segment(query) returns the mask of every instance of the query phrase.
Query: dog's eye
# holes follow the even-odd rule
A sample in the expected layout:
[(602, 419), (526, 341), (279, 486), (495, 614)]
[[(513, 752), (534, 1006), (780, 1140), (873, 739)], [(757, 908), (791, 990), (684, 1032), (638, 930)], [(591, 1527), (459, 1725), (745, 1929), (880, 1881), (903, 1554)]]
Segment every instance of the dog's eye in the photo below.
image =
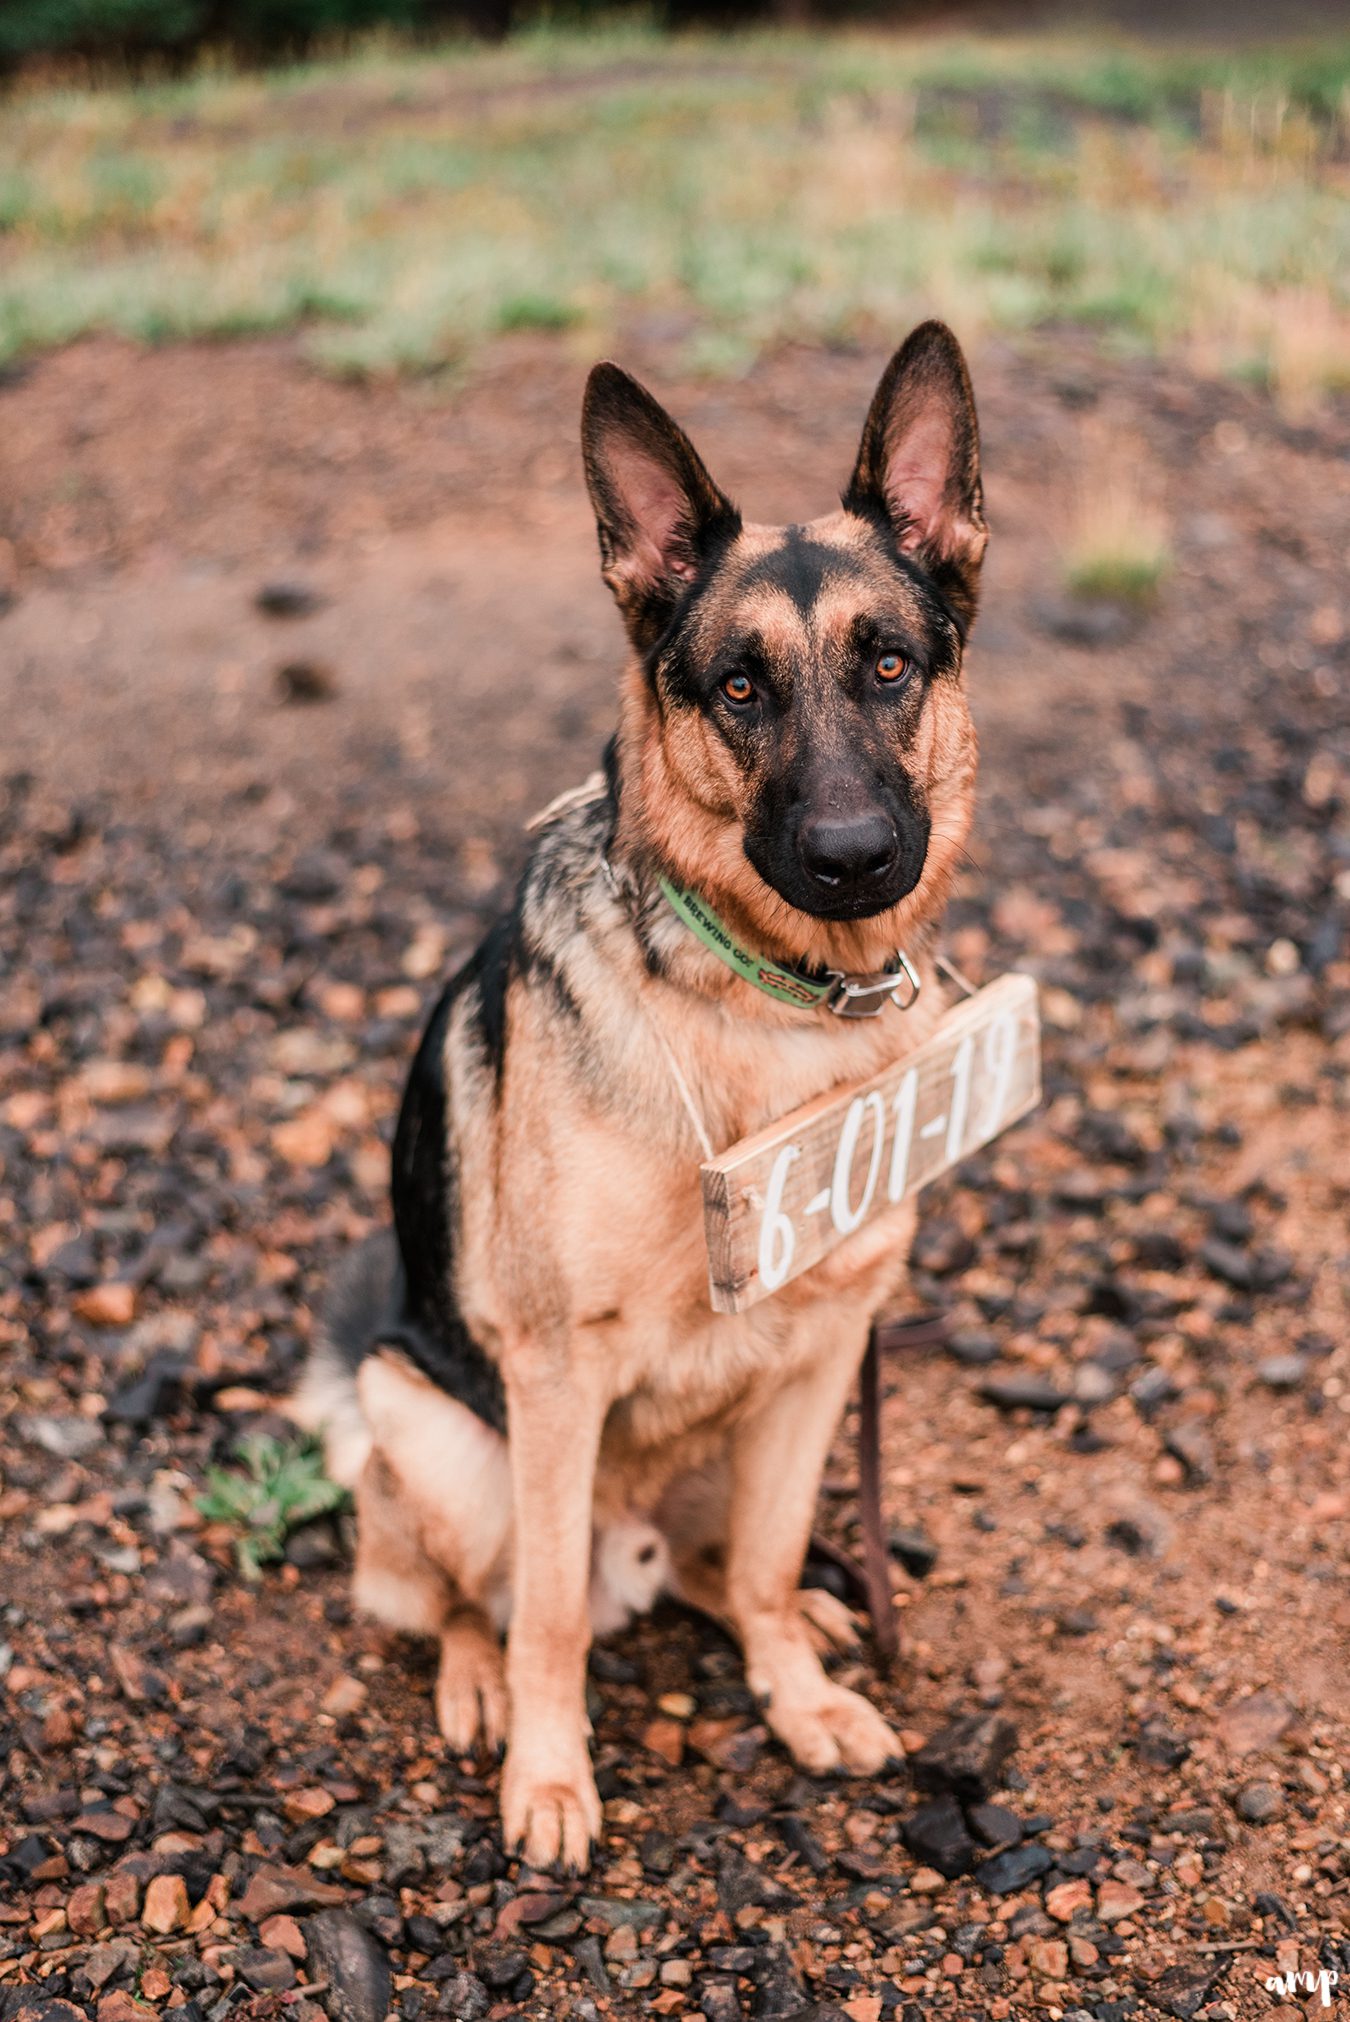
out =
[(755, 692), (754, 682), (744, 673), (737, 672), (724, 677), (720, 684), (721, 693), (732, 703), (743, 706), (753, 699)]
[(908, 671), (908, 663), (902, 654), (888, 651), (879, 657), (875, 667), (875, 672), (879, 680), (888, 685), (893, 685), (902, 680)]

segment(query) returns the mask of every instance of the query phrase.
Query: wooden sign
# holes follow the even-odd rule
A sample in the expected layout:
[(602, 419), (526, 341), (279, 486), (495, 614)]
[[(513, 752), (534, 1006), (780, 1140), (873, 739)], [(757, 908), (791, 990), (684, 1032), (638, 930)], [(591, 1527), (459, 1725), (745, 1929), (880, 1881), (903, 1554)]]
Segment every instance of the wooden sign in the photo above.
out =
[(741, 1312), (807, 1269), (853, 1232), (977, 1149), (1035, 1106), (1040, 1097), (1040, 1051), (1037, 988), (1033, 978), (1010, 972), (949, 1010), (927, 1042), (909, 1057), (863, 1084), (825, 1093), (701, 1166), (712, 1304), (717, 1312)]

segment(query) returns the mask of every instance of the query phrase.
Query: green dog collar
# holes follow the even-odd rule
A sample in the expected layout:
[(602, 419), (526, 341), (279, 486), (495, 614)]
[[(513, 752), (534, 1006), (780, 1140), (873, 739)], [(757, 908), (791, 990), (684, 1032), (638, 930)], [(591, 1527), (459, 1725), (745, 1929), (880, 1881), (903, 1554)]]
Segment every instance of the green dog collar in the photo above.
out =
[(896, 968), (863, 976), (829, 969), (812, 976), (742, 947), (712, 908), (691, 890), (663, 876), (660, 882), (663, 895), (681, 920), (713, 954), (745, 981), (776, 1000), (806, 1009), (827, 1008), (837, 1016), (853, 1018), (879, 1015), (889, 1001), (901, 1009), (909, 1009), (920, 992), (920, 977), (902, 950), (897, 952)]

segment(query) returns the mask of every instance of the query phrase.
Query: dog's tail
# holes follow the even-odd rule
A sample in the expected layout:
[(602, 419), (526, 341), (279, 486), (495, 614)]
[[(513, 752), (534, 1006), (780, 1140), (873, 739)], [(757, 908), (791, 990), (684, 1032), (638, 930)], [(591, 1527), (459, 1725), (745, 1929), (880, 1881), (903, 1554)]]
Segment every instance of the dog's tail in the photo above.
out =
[(322, 1437), (328, 1474), (343, 1487), (354, 1488), (370, 1450), (370, 1433), (361, 1411), (355, 1379), (362, 1360), (396, 1316), (402, 1268), (394, 1232), (386, 1229), (366, 1239), (344, 1261), (335, 1275), (318, 1333), (296, 1391), (287, 1402), (288, 1413), (298, 1424)]

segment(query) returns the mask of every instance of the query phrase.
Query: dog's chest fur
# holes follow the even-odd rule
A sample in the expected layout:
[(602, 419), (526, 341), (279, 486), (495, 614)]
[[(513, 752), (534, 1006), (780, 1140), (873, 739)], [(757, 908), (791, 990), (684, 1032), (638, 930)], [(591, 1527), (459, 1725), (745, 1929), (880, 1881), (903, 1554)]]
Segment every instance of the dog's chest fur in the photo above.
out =
[(510, 1382), (513, 1354), (596, 1357), (613, 1404), (605, 1441), (617, 1464), (719, 1428), (769, 1366), (783, 1379), (809, 1353), (820, 1302), (883, 1297), (905, 1258), (908, 1210), (879, 1219), (773, 1298), (738, 1316), (713, 1315), (708, 1302), (696, 1117), (718, 1151), (834, 1085), (867, 1077), (922, 1043), (941, 1008), (931, 979), (917, 1009), (856, 1023), (748, 997), (664, 904), (618, 888), (603, 864), (610, 816), (602, 800), (576, 808), (544, 831), (521, 886), (507, 950), (456, 992), (442, 1040), (444, 1187), (435, 1211), (447, 1225), (453, 1304)]

